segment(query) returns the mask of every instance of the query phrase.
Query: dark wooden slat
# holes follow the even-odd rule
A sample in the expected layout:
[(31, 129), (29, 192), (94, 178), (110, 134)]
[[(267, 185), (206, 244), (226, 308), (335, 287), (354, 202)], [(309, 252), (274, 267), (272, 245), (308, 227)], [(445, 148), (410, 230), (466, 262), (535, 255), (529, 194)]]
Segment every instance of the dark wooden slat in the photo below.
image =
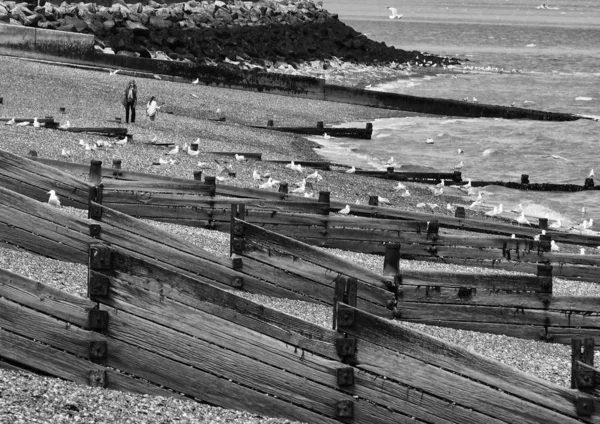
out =
[(569, 328), (553, 327), (548, 327), (547, 332), (547, 336), (549, 340), (555, 343), (560, 343), (570, 345), (573, 338), (594, 338), (594, 342), (596, 347), (600, 342), (600, 331), (597, 329)]
[(475, 275), (471, 273), (452, 272), (431, 270), (421, 270), (417, 271), (407, 270), (401, 270), (402, 278), (402, 285), (417, 286), (463, 287), (470, 288), (474, 288), (484, 291), (496, 291), (503, 290), (520, 291), (549, 292), (544, 289), (544, 284), (548, 284), (551, 291), (552, 283), (551, 278), (547, 277), (507, 275)]
[[(294, 160), (293, 162), (298, 165), (298, 164), (304, 167), (308, 167), (316, 169), (326, 170), (330, 170), (331, 164), (330, 162), (320, 161), (314, 161)], [(289, 164), (293, 161), (289, 160), (263, 160), (263, 162), (267, 162), (281, 164)]]
[(250, 159), (261, 160), (262, 156), (262, 153), (246, 152), (226, 152), (220, 151), (222, 152), (204, 152), (202, 153), (209, 154), (219, 155), (233, 157), (237, 155), (241, 155), (245, 157), (243, 158)]
[(88, 385), (88, 373), (92, 370), (106, 372), (108, 384), (107, 388), (117, 390), (149, 394), (158, 396), (182, 398), (179, 394), (166, 390), (142, 380), (132, 378), (112, 370), (45, 345), (40, 344), (21, 336), (0, 330), (0, 356), (46, 373), (84, 385)]
[(287, 132), (308, 135), (322, 135), (326, 133), (332, 136), (339, 137), (365, 139), (370, 139), (372, 134), (372, 129), (362, 128), (337, 128), (325, 127), (321, 128), (315, 127), (293, 127), (253, 126), (251, 127), (262, 129), (283, 132)]
[(81, 132), (92, 133), (96, 133), (106, 135), (112, 135), (127, 136), (128, 128), (114, 127), (70, 127), (63, 131), (78, 133), (83, 133)]
[(532, 325), (543, 327), (546, 325), (571, 328), (582, 327), (600, 329), (600, 318), (586, 313), (571, 312), (569, 313), (541, 310), (499, 306), (463, 305), (430, 303), (398, 302), (398, 308), (401, 315), (399, 319), (404, 321), (423, 320), (434, 323), (436, 320), (445, 321), (478, 322), (505, 324)]
[(399, 301), (404, 302), (454, 304), (500, 306), (520, 308), (533, 308), (544, 309), (543, 295), (531, 292), (524, 293), (515, 292), (476, 290), (465, 294), (457, 288), (444, 288), (432, 286), (402, 286)]
[(35, 157), (27, 156), (29, 160), (44, 164), (60, 170), (73, 172), (74, 173), (86, 174), (89, 173), (89, 165), (75, 163), (58, 160), (48, 159), (39, 157)]
[[(387, 363), (386, 369), (396, 378), (406, 373), (424, 390), (438, 392), (440, 385), (444, 387), (445, 396), (459, 396), (461, 400), (466, 397), (477, 404), (477, 410), (493, 414), (496, 418), (510, 420), (517, 422), (577, 422), (577, 416), (573, 407), (578, 392), (548, 382), (464, 349), (354, 308), (344, 304), (344, 308), (354, 310), (354, 324), (350, 326), (339, 326), (340, 330), (360, 339), (377, 345), (384, 349), (381, 356), (403, 354), (402, 360), (398, 359)], [(475, 381), (463, 380), (463, 386), (458, 386), (441, 373), (441, 368)], [(511, 393), (525, 401), (536, 402), (526, 405), (510, 400)], [(484, 385), (479, 385), (473, 382), (477, 381), (499, 388), (487, 393), (488, 387)], [(588, 417), (589, 422), (600, 422), (600, 417)], [(358, 366), (371, 369), (371, 365), (362, 363)], [(507, 416), (507, 414), (518, 414), (520, 418)], [(422, 361), (433, 366), (422, 367)], [(596, 407), (600, 402), (592, 400)], [(460, 393), (466, 389), (469, 394)]]
[[(0, 118), (0, 122), (7, 122), (13, 119), (15, 120), (15, 123), (24, 122), (28, 122), (32, 123), (34, 122), (34, 118), (18, 118), (14, 117), (16, 118)], [(40, 124), (53, 123), (54, 123), (54, 118), (37, 118), (37, 120)]]
[(361, 267), (357, 266), (334, 255), (315, 249), (308, 245), (278, 234), (244, 222), (237, 219), (234, 222), (244, 224), (244, 236), (246, 241), (246, 245), (263, 251), (271, 249), (279, 250), (307, 261), (346, 275), (350, 272), (353, 277), (382, 289), (387, 290), (391, 281), (389, 277), (384, 277)]
[(214, 194), (214, 186), (200, 182), (194, 182), (194, 180), (190, 180), (186, 183), (149, 181), (134, 181), (112, 180), (108, 180), (103, 183), (105, 190), (125, 191), (134, 192), (138, 191), (155, 193), (168, 193), (172, 194), (177, 193), (203, 195), (210, 196)]

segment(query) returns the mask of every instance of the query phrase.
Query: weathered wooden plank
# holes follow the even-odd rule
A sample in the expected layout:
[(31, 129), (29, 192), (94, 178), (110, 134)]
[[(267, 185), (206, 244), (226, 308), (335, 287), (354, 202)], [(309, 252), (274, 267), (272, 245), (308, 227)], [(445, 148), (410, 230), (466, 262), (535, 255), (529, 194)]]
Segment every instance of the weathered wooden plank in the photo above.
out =
[[(314, 168), (315, 169), (330, 170), (331, 164), (330, 162), (322, 161), (308, 161), (298, 160), (300, 161), (295, 160), (294, 163), (306, 167)], [(291, 160), (263, 160), (263, 162), (266, 162), (282, 164), (287, 164), (291, 163)]]
[(140, 191), (141, 192), (122, 191), (108, 190), (104, 189), (102, 195), (102, 203), (107, 206), (114, 203), (121, 204), (137, 204), (151, 206), (157, 205), (164, 206), (191, 207), (212, 207), (213, 203), (213, 198), (208, 196), (191, 194), (175, 193), (159, 193)]
[(311, 239), (311, 243), (314, 242), (321, 246), (328, 246), (330, 240), (337, 245), (356, 245), (355, 241), (363, 244), (380, 243), (398, 243), (398, 239), (399, 231), (390, 231), (368, 230), (349, 228), (322, 227), (304, 226), (280, 225), (275, 226), (269, 225), (265, 225), (262, 227), (269, 230), (296, 239)]
[(109, 389), (149, 394), (157, 396), (172, 397), (182, 397), (178, 394), (141, 380), (132, 378), (113, 370), (66, 353), (48, 346), (40, 344), (19, 335), (0, 330), (0, 356), (40, 371), (84, 385), (89, 385), (88, 377), (89, 371), (106, 371), (107, 388)]
[(85, 327), (87, 323), (87, 313), (96, 306), (96, 303), (86, 298), (76, 296), (9, 271), (0, 269), (0, 296), (4, 297), (20, 304), (32, 307), (39, 311), (60, 319), (67, 321), (78, 326)]
[(123, 136), (127, 135), (128, 128), (116, 127), (70, 127), (63, 131), (79, 133), (83, 132), (92, 133), (97, 133), (105, 135), (116, 135)]
[(19, 177), (20, 179), (11, 178), (0, 171), (0, 185), (4, 188), (18, 193), (41, 202), (47, 202), (49, 198), (48, 190), (55, 189), (60, 200), (62, 206), (68, 206), (83, 209), (87, 208), (87, 203), (83, 203), (83, 198), (79, 196), (73, 199), (64, 195), (64, 191), (58, 190), (52, 185), (50, 181), (44, 182), (38, 181), (37, 183), (33, 182), (33, 184), (38, 184), (43, 185), (43, 188), (39, 186), (30, 184), (31, 180), (23, 181), (25, 177)]
[(185, 207), (175, 206), (149, 205), (116, 203), (103, 202), (103, 205), (116, 211), (133, 217), (149, 219), (162, 218), (192, 220), (200, 219), (201, 220), (210, 220), (212, 216), (212, 208), (209, 207), (205, 208), (198, 206)]
[[(481, 259), (429, 257), (418, 257), (418, 261), (447, 263), (477, 267), (490, 268), (534, 274), (537, 274), (538, 263), (532, 263), (504, 260), (500, 261), (486, 260)], [(561, 278), (578, 280), (582, 281), (597, 282), (600, 277), (597, 267), (592, 267), (564, 264), (553, 264), (553, 276)], [(411, 256), (405, 259), (413, 259)]]
[(31, 371), (27, 369), (20, 366), (15, 365), (8, 362), (7, 363), (5, 358), (4, 361), (2, 357), (0, 357), (0, 369), (2, 369), (17, 372), (27, 372)]
[(235, 218), (235, 223), (243, 224), (244, 228), (244, 238), (246, 242), (244, 252), (255, 249), (261, 251), (278, 250), (323, 267), (346, 275), (350, 272), (353, 277), (380, 288), (386, 290), (390, 287), (391, 278), (382, 276), (346, 261), (336, 256), (320, 250), (315, 249), (309, 245), (247, 223)]
[(581, 313), (574, 311), (569, 311), (569, 313), (537, 309), (529, 309), (518, 307), (472, 305), (405, 302), (398, 302), (399, 318), (404, 321), (423, 320), (435, 323), (435, 320), (473, 322), (497, 323), (527, 325), (569, 327), (600, 328), (600, 318), (597, 314)]
[(570, 328), (552, 327), (548, 327), (547, 332), (547, 337), (551, 342), (564, 344), (571, 345), (572, 339), (577, 338), (594, 338), (594, 342), (596, 347), (600, 342), (600, 332), (598, 329), (584, 328)]
[(316, 246), (325, 248), (336, 249), (368, 254), (380, 255), (384, 255), (386, 250), (386, 246), (391, 243), (387, 242), (377, 241), (339, 240), (341, 239), (326, 239), (322, 237), (317, 238), (313, 237), (301, 237), (302, 242), (312, 246)]
[[(302, 300), (321, 303), (333, 306), (335, 282), (337, 275), (326, 269), (317, 267), (300, 260), (290, 261), (272, 260), (272, 257), (256, 259), (243, 256), (243, 267), (240, 271), (258, 278), (264, 279), (288, 288), (305, 296)], [(377, 289), (359, 281), (358, 294), (358, 307), (377, 315), (392, 318), (392, 312), (388, 305), (394, 305), (394, 294), (388, 291)]]
[(399, 301), (404, 302), (413, 302), (476, 305), (501, 306), (520, 308), (544, 308), (544, 298), (551, 298), (550, 296), (532, 292), (507, 292), (503, 290), (492, 290), (480, 289), (463, 291), (459, 288), (444, 288), (437, 286), (408, 286), (402, 285), (399, 294)]
[(338, 336), (335, 331), (304, 321), (297, 317), (280, 312), (245, 299), (194, 278), (169, 269), (155, 261), (137, 258), (116, 249), (111, 249), (113, 253), (113, 275), (118, 279), (175, 300), (179, 302), (273, 337), (277, 339), (323, 355), (327, 357), (337, 359), (334, 343)]
[(202, 152), (206, 154), (211, 154), (225, 156), (233, 157), (237, 155), (241, 155), (245, 157), (243, 158), (250, 159), (254, 159), (260, 161), (262, 157), (262, 153), (250, 152), (232, 152), (219, 151), (215, 152)]
[(74, 173), (83, 174), (88, 174), (89, 172), (90, 165), (76, 163), (57, 160), (49, 159), (38, 157), (27, 156), (27, 159), (36, 162), (44, 164), (63, 171), (69, 171)]
[(210, 184), (206, 184), (202, 182), (191, 180), (187, 183), (171, 182), (146, 181), (107, 180), (102, 182), (105, 190), (136, 192), (138, 191), (152, 193), (168, 193), (173, 194), (178, 193), (194, 195), (214, 196), (214, 186)]
[[(103, 340), (107, 342), (110, 352), (103, 364), (143, 378), (147, 380), (217, 405), (247, 410), (263, 414), (299, 419), (301, 412), (320, 422), (332, 422), (303, 408), (294, 406), (275, 398), (241, 386), (233, 382), (215, 376), (195, 367), (177, 357), (178, 361), (171, 359), (175, 355), (170, 351), (174, 346), (164, 344), (164, 340), (157, 333), (158, 327), (154, 326), (154, 335), (146, 335), (160, 345), (162, 339), (162, 350), (163, 356), (119, 340), (113, 336), (119, 336), (118, 330), (128, 326), (122, 323), (135, 318), (123, 312), (111, 313), (110, 318), (109, 338), (99, 333), (86, 331), (74, 326), (67, 326), (65, 322), (53, 319), (35, 311), (17, 305), (8, 310), (11, 302), (0, 299), (3, 313), (0, 317), (0, 326), (14, 332), (26, 331), (28, 336), (42, 342), (84, 357), (88, 356), (88, 341), (93, 340)], [(128, 328), (134, 334), (141, 328)], [(12, 318), (7, 314), (12, 311), (18, 311)], [(26, 351), (22, 350), (18, 354), (25, 356)], [(0, 350), (2, 356), (7, 356)], [(17, 358), (9, 357), (12, 361)], [(200, 365), (203, 358), (196, 365)]]
[[(339, 326), (339, 330), (359, 338), (359, 342), (370, 342), (363, 345), (364, 352), (358, 351), (356, 358), (360, 368), (377, 369), (381, 372), (383, 367), (389, 373), (387, 378), (399, 378), (402, 382), (403, 376), (409, 376), (415, 386), (434, 394), (443, 392), (445, 398), (455, 397), (458, 403), (462, 403), (466, 397), (478, 411), (493, 414), (496, 418), (516, 422), (577, 422), (574, 404), (579, 392), (556, 385), (438, 339), (418, 332), (388, 320), (382, 319), (349, 306), (343, 306), (354, 311), (354, 324), (350, 326)], [(583, 418), (587, 422), (600, 422), (600, 416)], [(362, 361), (361, 354), (369, 355), (370, 361)], [(381, 351), (373, 350), (370, 343), (380, 346)], [(442, 369), (454, 373), (450, 378)], [(512, 395), (519, 397), (523, 400), (515, 402)], [(596, 407), (600, 404), (597, 400), (592, 400)], [(460, 381), (459, 376), (468, 377)], [(372, 357), (379, 353), (377, 360)]]
[[(111, 278), (111, 296), (104, 302), (118, 309), (122, 309), (133, 314), (218, 345), (224, 345), (245, 355), (285, 370), (332, 387), (338, 386), (331, 378), (340, 364), (311, 354), (307, 351), (298, 349), (287, 342), (275, 341), (271, 338), (264, 340), (260, 335), (246, 329), (240, 337), (235, 336), (240, 332), (237, 324), (184, 306), (172, 301), (157, 293), (151, 292)], [(423, 393), (418, 396), (411, 396), (410, 388), (366, 372), (354, 373), (355, 385), (343, 390), (376, 403), (385, 405), (389, 408), (419, 419), (425, 419), (435, 423), (453, 422), (460, 423), (495, 422), (493, 418), (469, 411), (459, 405), (448, 410), (446, 402)], [(198, 326), (197, 322), (202, 322), (202, 328)]]
[(500, 290), (523, 291), (551, 292), (552, 286), (552, 280), (548, 277), (491, 274), (475, 275), (471, 273), (451, 271), (425, 270), (414, 270), (402, 269), (402, 285), (417, 286), (463, 287), (470, 288), (475, 288), (479, 290), (490, 290), (495, 291)]
[[(460, 229), (468, 231), (509, 236), (514, 234), (518, 237), (532, 238), (541, 233), (539, 228), (519, 226), (508, 224), (495, 223), (470, 219), (457, 218), (449, 216), (430, 214), (420, 212), (404, 211), (397, 209), (366, 205), (353, 205), (351, 214), (365, 216), (374, 216), (374, 214), (381, 218), (399, 219), (423, 221), (438, 221), (440, 227)], [(589, 246), (596, 246), (600, 245), (600, 236), (580, 234), (576, 234), (554, 231), (546, 231), (547, 235), (557, 242)], [(337, 201), (333, 201), (329, 204), (333, 210), (338, 210), (345, 207), (345, 203)]]

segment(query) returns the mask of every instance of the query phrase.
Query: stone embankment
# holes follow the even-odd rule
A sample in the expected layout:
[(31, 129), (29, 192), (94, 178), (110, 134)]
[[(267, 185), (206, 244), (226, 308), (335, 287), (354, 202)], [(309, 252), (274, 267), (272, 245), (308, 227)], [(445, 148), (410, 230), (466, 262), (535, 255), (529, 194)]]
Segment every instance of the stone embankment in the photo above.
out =
[(370, 39), (338, 20), (337, 16), (322, 8), (321, 2), (281, 0), (242, 1), (238, 0), (207, 0), (168, 4), (162, 4), (151, 0), (128, 5), (122, 0), (110, 4), (94, 3), (62, 3), (58, 5), (48, 2), (39, 5), (0, 0), (0, 23), (92, 34), (96, 37), (96, 50), (106, 53), (158, 59), (186, 61), (202, 64), (216, 64), (244, 69), (291, 70), (305, 67), (309, 64), (322, 70), (338, 62), (380, 66), (445, 66), (457, 62), (453, 59), (398, 49)]

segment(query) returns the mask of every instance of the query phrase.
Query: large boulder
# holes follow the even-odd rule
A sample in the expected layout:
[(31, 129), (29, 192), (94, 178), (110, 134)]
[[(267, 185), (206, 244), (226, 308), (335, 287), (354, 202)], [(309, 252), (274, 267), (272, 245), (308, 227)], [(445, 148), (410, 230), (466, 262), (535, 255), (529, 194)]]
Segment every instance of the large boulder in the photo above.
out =
[(149, 27), (160, 28), (158, 29), (168, 28), (172, 25), (171, 21), (163, 19), (162, 17), (158, 16), (150, 16), (148, 23)]
[(141, 35), (147, 37), (149, 36), (150, 32), (150, 30), (145, 26), (138, 22), (134, 22), (129, 20), (125, 22), (125, 28), (131, 31), (136, 35)]

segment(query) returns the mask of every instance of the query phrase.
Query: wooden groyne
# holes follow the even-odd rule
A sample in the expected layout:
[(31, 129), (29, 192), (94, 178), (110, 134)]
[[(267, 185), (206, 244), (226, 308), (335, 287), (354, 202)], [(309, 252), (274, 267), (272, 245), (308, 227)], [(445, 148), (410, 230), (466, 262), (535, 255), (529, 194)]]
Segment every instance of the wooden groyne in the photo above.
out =
[(339, 128), (325, 127), (322, 121), (317, 122), (317, 127), (277, 127), (273, 126), (273, 121), (269, 120), (266, 126), (250, 126), (253, 128), (265, 129), (269, 130), (306, 135), (313, 135), (338, 137), (362, 139), (371, 139), (373, 128), (371, 123), (366, 124), (365, 128), (353, 128), (343, 127)]

